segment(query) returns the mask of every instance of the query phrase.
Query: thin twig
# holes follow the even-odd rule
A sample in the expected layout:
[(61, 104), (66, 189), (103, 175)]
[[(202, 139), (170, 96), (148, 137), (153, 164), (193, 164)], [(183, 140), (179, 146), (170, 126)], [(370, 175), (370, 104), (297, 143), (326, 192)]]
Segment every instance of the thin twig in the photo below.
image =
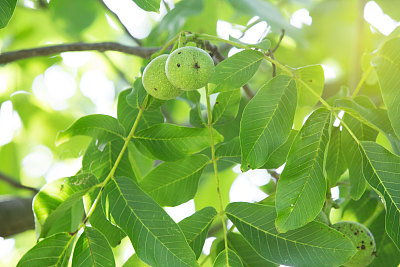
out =
[(276, 179), (276, 181), (278, 181), (280, 177), (280, 174), (273, 169), (268, 169), (267, 171), (271, 176), (272, 177)]
[(0, 172), (0, 180), (1, 180), (7, 183), (16, 188), (24, 189), (29, 190), (35, 193), (35, 194), (39, 192), (39, 190), (35, 188), (27, 186), (25, 186), (20, 183), (14, 179), (10, 177), (5, 174)]
[(272, 48), (272, 53), (273, 53), (277, 50), (281, 43), (281, 42), (285, 35), (285, 30), (283, 29), (282, 28), (280, 37), (277, 43), (273, 49)]
[[(283, 29), (282, 28), (282, 32), (279, 39), (277, 43), (273, 49), (268, 49), (268, 51), (267, 55), (271, 57), (273, 59), (275, 59), (274, 54), (275, 52), (279, 47), (283, 38), (284, 38), (285, 34), (285, 30)], [(272, 77), (276, 77), (276, 65), (272, 63)]]
[[(272, 64), (272, 77), (276, 77), (276, 65), (274, 63), (270, 63)], [(268, 49), (269, 56), (273, 59), (275, 59), (274, 56), (273, 51), (270, 49)]]
[(125, 32), (137, 45), (141, 46), (142, 44), (142, 42), (131, 34), (128, 29), (120, 19), (119, 16), (106, 5), (103, 0), (99, 0), (100, 3), (112, 14), (115, 19), (119, 21), (120, 25), (121, 25)]
[(145, 58), (149, 58), (155, 52), (159, 50), (159, 48), (147, 47), (139, 47), (127, 46), (119, 43), (111, 42), (89, 43), (75, 43), (55, 45), (21, 50), (6, 52), (0, 54), (0, 64), (4, 64), (23, 59), (41, 56), (47, 56), (56, 54), (64, 52), (77, 51), (97, 51), (101, 52), (108, 51), (116, 51)]

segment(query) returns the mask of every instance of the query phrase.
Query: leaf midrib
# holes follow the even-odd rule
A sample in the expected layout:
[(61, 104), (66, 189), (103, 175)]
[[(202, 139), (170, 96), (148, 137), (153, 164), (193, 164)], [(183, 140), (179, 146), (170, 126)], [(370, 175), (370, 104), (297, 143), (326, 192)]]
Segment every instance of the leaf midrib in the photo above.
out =
[(294, 240), (288, 239), (278, 235), (279, 234), (274, 234), (265, 230), (262, 229), (250, 223), (245, 221), (234, 215), (231, 213), (227, 212), (225, 213), (229, 214), (245, 224), (246, 224), (266, 234), (268, 234), (275, 237), (279, 239), (286, 240), (284, 241), (295, 243), (293, 244), (298, 244), (310, 247), (321, 249), (326, 249), (336, 251), (334, 250), (349, 251), (353, 251), (351, 250), (343, 249), (335, 247), (335, 248), (324, 247), (308, 244), (303, 242), (299, 242)]
[[(172, 184), (177, 183), (185, 179), (187, 179), (187, 177), (192, 176), (198, 172), (202, 169), (205, 168), (203, 167), (209, 163), (209, 161), (206, 161), (205, 163), (200, 166), (196, 170), (191, 173), (184, 176), (178, 179), (174, 180), (170, 182), (157, 187), (147, 192), (153, 192), (161, 189), (162, 188), (170, 186)], [(146, 177), (145, 178), (144, 176), (143, 181), (146, 181)], [(151, 174), (150, 172), (149, 176)]]
[[(359, 146), (362, 150), (365, 155), (365, 157), (368, 161), (369, 165), (370, 165), (372, 170), (373, 170), (374, 174), (377, 178), (384, 189), (385, 192), (389, 197), (391, 201), (395, 207), (398, 213), (400, 214), (400, 210), (397, 206), (396, 202), (394, 201), (392, 197), (389, 193), (387, 189), (377, 172), (377, 171), (371, 162), (362, 144), (356, 139), (355, 139)], [(366, 142), (371, 142), (369, 141), (363, 141)]]
[(282, 100), (282, 96), (285, 95), (285, 92), (289, 86), (292, 81), (292, 79), (290, 79), (283, 89), (282, 94), (272, 113), (265, 126), (251, 147), (248, 151), (249, 151), (246, 156), (246, 162), (248, 162), (248, 159), (256, 144), (263, 134), (268, 126), (271, 122), (272, 121), (275, 114), (281, 104)]
[[(218, 85), (217, 86), (214, 90), (214, 91), (220, 89), (221, 85), (222, 84), (227, 80), (229, 79), (238, 73), (244, 70), (245, 69), (249, 68), (253, 65), (257, 63), (263, 59), (265, 57), (261, 56), (260, 58), (246, 65), (242, 68), (241, 68), (234, 72), (231, 72), (231, 74), (225, 77), (225, 78), (218, 81)], [(221, 87), (225, 87), (225, 84), (224, 86)]]
[(299, 199), (304, 191), (304, 189), (308, 183), (309, 179), (310, 179), (311, 173), (317, 160), (320, 146), (321, 146), (322, 139), (324, 130), (325, 130), (326, 124), (328, 124), (329, 118), (331, 115), (329, 112), (328, 115), (326, 119), (323, 127), (318, 141), (318, 145), (313, 158), (313, 162), (311, 167), (306, 178), (306, 181), (302, 187), (299, 195), (296, 199), (294, 205), (293, 203), (293, 208), (289, 213), (286, 218), (285, 222), (287, 222), (293, 213), (293, 212), (295, 209)]
[(116, 186), (116, 187), (120, 193), (120, 195), (126, 204), (126, 205), (128, 208), (142, 225), (143, 225), (143, 227), (147, 229), (147, 230), (161, 245), (182, 263), (186, 264), (187, 263), (183, 261), (162, 242), (158, 238), (157, 236), (153, 234), (153, 233), (143, 222), (136, 214), (134, 210), (130, 207), (128, 200), (126, 199), (119, 186), (113, 177), (113, 179)]

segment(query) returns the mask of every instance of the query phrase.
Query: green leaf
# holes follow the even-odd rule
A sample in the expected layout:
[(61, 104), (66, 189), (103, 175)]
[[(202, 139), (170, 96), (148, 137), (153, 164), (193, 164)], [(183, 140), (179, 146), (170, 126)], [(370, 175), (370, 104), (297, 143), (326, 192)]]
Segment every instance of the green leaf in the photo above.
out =
[(396, 246), (390, 238), (385, 231), (385, 211), (383, 207), (378, 215), (373, 217), (373, 220), (369, 223), (371, 224), (365, 225), (369, 228), (373, 235), (376, 243), (376, 256), (372, 263), (368, 267), (379, 267), (383, 266), (388, 267), (398, 267), (400, 260), (400, 252)]
[(123, 229), (130, 239), (135, 250), (141, 260), (152, 266), (198, 266), (194, 253), (189, 246), (182, 232), (178, 226), (158, 204), (148, 195), (142, 191), (138, 185), (128, 178), (124, 177), (118, 177), (107, 185), (107, 189), (110, 205), (110, 211), (115, 223)]
[(236, 89), (241, 87), (247, 83), (251, 79), (258, 69), (264, 56), (261, 52), (253, 50), (244, 50), (226, 59), (217, 65), (215, 69), (215, 72), (210, 81), (212, 83), (217, 86), (212, 90), (212, 93), (228, 91)]
[(14, 10), (16, 6), (17, 0), (5, 0), (0, 2), (0, 28), (2, 28), (6, 27), (13, 14)]
[[(155, 157), (164, 161), (174, 161), (182, 158), (190, 154), (197, 153), (210, 146), (210, 140), (209, 129), (205, 128), (192, 128), (174, 125), (165, 123), (152, 126), (135, 134), (134, 139), (135, 145), (139, 145), (144, 147)], [(223, 141), (223, 137), (215, 130), (213, 130), (214, 140), (214, 144), (216, 144)]]
[(133, 0), (139, 7), (146, 11), (153, 11), (158, 13), (159, 12), (160, 4), (161, 0)]
[[(295, 75), (302, 80), (311, 87), (314, 92), (321, 96), (324, 86), (324, 72), (321, 65), (312, 65), (310, 66), (303, 67), (295, 70)], [(319, 102), (319, 98), (311, 93), (303, 84), (304, 83), (297, 82), (298, 94), (298, 103), (297, 101), (299, 107), (304, 106), (313, 106)]]
[(241, 93), (240, 89), (230, 91), (226, 92), (222, 92), (218, 95), (214, 106), (212, 112), (212, 118), (214, 124), (224, 124), (235, 119), (238, 113), (241, 96)]
[(388, 116), (387, 110), (376, 108), (375, 104), (371, 101), (369, 97), (365, 96), (359, 96), (354, 99), (348, 98), (339, 99), (335, 101), (335, 105), (342, 109), (365, 124), (374, 129), (383, 133), (387, 137), (391, 144), (393, 149), (396, 154), (400, 154), (400, 142), (395, 133)]
[(400, 77), (400, 38), (398, 37), (389, 40), (383, 44), (383, 45), (380, 49), (377, 57), (373, 59), (372, 63), (377, 73), (383, 100), (386, 106), (388, 113), (389, 118), (396, 133), (400, 139), (400, 114), (398, 109), (399, 105), (400, 91), (397, 89), (400, 88), (400, 80), (396, 77)]
[(228, 248), (220, 252), (214, 262), (213, 266), (216, 267), (243, 267), (242, 261), (241, 260), (237, 254), (232, 250)]
[(176, 206), (186, 202), (194, 197), (197, 191), (199, 180), (204, 168), (209, 162), (209, 158), (204, 155), (200, 154), (190, 156), (178, 161), (172, 162), (165, 162), (159, 165), (144, 177), (140, 184), (141, 188), (146, 192), (161, 206)]
[(72, 218), (74, 212), (73, 208), (77, 205), (82, 205), (82, 198), (86, 193), (97, 185), (97, 178), (91, 174), (85, 173), (74, 176), (60, 179), (46, 185), (35, 197), (33, 203), (33, 208), (37, 219), (41, 228), (40, 237), (46, 237), (55, 233), (65, 231), (71, 232), (75, 231), (83, 215), (80, 211), (79, 216), (79, 221), (75, 222)]
[(270, 49), (271, 44), (270, 40), (266, 39), (265, 39), (260, 42), (256, 44), (251, 44), (250, 47), (253, 47), (258, 48), (264, 51), (264, 52), (268, 52), (269, 47)]
[(22, 257), (18, 263), (17, 267), (36, 267), (59, 266), (68, 266), (68, 262), (70, 250), (71, 241), (73, 240), (73, 236), (71, 236), (67, 233), (59, 233), (44, 239), (40, 241), (24, 255)]
[(222, 159), (231, 161), (240, 164), (241, 162), (241, 153), (240, 142), (239, 137), (236, 137), (225, 143), (222, 143), (216, 148), (215, 155), (217, 159)]
[(328, 153), (327, 155), (325, 168), (326, 172), (327, 179), (330, 187), (334, 187), (341, 176), (347, 169), (346, 164), (344, 158), (344, 153), (341, 144), (341, 132), (339, 127), (332, 127), (331, 130), (330, 139), (328, 149)]
[[(159, 107), (167, 101), (159, 99), (158, 99), (146, 94), (148, 93), (147, 92), (144, 87), (142, 82), (142, 78), (137, 78), (133, 84), (133, 88), (130, 93), (126, 96), (126, 101), (128, 105), (135, 109), (141, 109), (144, 105), (145, 110), (155, 110), (159, 109)], [(144, 103), (145, 98), (148, 96), (148, 100), (147, 103)]]
[(289, 136), (285, 142), (281, 145), (273, 152), (271, 153), (266, 162), (261, 168), (264, 169), (276, 169), (283, 165), (286, 161), (290, 148), (298, 132), (297, 130), (292, 129)]
[(204, 5), (203, 0), (183, 0), (176, 3), (175, 7), (166, 14), (159, 23), (155, 26), (147, 38), (149, 41), (149, 45), (156, 45), (163, 44), (171, 39), (181, 30), (184, 25), (186, 20), (201, 13)]
[(302, 227), (283, 234), (279, 234), (276, 229), (274, 223), (276, 215), (275, 207), (271, 206), (247, 203), (230, 203), (225, 210), (228, 217), (238, 229), (243, 236), (258, 253), (267, 260), (278, 264), (296, 266), (338, 266), (344, 263), (357, 252), (350, 240), (335, 230), (324, 224), (312, 222)]
[(250, 267), (257, 267), (261, 266), (266, 267), (273, 267), (277, 266), (277, 265), (268, 261), (264, 258), (258, 253), (255, 250), (244, 238), (243, 236), (237, 233), (231, 233), (228, 233), (228, 241), (229, 247), (235, 251), (238, 254), (245, 266)]
[(206, 124), (203, 118), (202, 114), (202, 110), (203, 110), (207, 109), (201, 104), (200, 99), (200, 93), (196, 90), (192, 91), (186, 91), (179, 97), (189, 105), (191, 109), (190, 112), (189, 120), (191, 125), (195, 127), (201, 128), (205, 127)]
[(394, 242), (396, 246), (400, 249), (400, 189), (399, 191), (400, 183), (398, 178), (400, 175), (400, 171), (398, 167), (400, 164), (400, 157), (393, 154), (378, 144), (370, 141), (361, 141), (361, 146), (365, 153), (363, 160), (367, 162), (362, 171), (368, 174), (366, 178), (368, 182), (380, 195), (384, 201), (386, 208), (386, 223), (385, 225), (386, 231), (389, 236)]
[[(343, 127), (342, 134), (342, 149), (347, 152), (344, 153), (344, 157), (348, 170), (349, 168), (350, 190), (350, 194), (352, 198), (356, 200), (360, 198), (364, 192), (366, 187), (366, 174), (362, 171), (363, 167), (363, 152), (360, 150), (359, 145), (353, 138), (345, 127)], [(359, 121), (347, 113), (343, 117), (343, 121), (351, 130), (358, 140), (371, 141), (375, 141), (377, 135), (377, 131)]]
[[(119, 94), (118, 99), (117, 117), (119, 122), (124, 126), (125, 130), (125, 136), (128, 135), (134, 123), (139, 112), (139, 108), (134, 108), (128, 104), (127, 100), (127, 96), (132, 93), (132, 89), (128, 89), (123, 91)], [(147, 128), (155, 124), (162, 123), (164, 122), (164, 118), (159, 107), (154, 109), (144, 111), (139, 121), (136, 131), (142, 130)]]
[[(124, 140), (118, 139), (104, 144), (99, 144), (94, 140), (90, 143), (83, 157), (82, 162), (82, 169), (86, 172), (93, 173), (102, 182), (109, 173), (113, 167), (115, 162), (121, 151), (124, 144)], [(115, 176), (126, 176), (131, 178), (136, 180), (136, 178), (129, 160), (129, 147), (124, 153), (119, 163), (115, 172)]]
[(207, 207), (198, 211), (192, 215), (179, 222), (178, 224), (186, 238), (189, 245), (195, 253), (197, 259), (200, 257), (204, 244), (206, 237), (207, 239), (208, 232), (213, 222), (217, 215), (217, 211), (212, 207)]
[(85, 227), (85, 229), (78, 240), (75, 246), (73, 255), (72, 266), (107, 266), (111, 267), (115, 266), (115, 262), (113, 252), (107, 240), (104, 235), (95, 228), (91, 227)]
[(267, 161), (270, 154), (286, 141), (289, 135), (293, 124), (293, 120), (296, 108), (296, 100), (297, 96), (295, 83), (289, 76), (277, 76), (264, 85), (250, 101), (245, 108), (242, 117), (240, 128), (240, 140), (242, 151), (242, 170), (245, 171), (249, 169), (256, 169), (262, 166)]
[[(126, 235), (120, 228), (113, 224), (108, 220), (106, 215), (104, 206), (106, 202), (106, 198), (105, 194), (102, 194), (99, 201), (89, 219), (90, 225), (94, 227), (103, 234), (106, 238), (108, 242), (112, 247), (116, 247)], [(85, 198), (86, 210), (90, 210), (90, 209), (100, 190), (100, 188), (96, 189), (98, 190), (94, 190)]]
[(321, 210), (325, 201), (326, 191), (326, 182), (323, 169), (325, 153), (329, 139), (329, 129), (331, 118), (330, 112), (324, 108), (320, 108), (312, 113), (307, 120), (294, 140), (289, 152), (286, 165), (277, 184), (276, 199), (276, 205), (277, 215), (276, 224), (278, 231), (283, 233), (288, 231), (305, 225), (316, 217)]
[(151, 267), (145, 263), (139, 259), (139, 258), (135, 252), (122, 266), (123, 267), (133, 267), (131, 266), (138, 267)]
[(97, 139), (101, 142), (105, 142), (114, 140), (119, 138), (124, 139), (125, 131), (121, 124), (113, 117), (107, 115), (99, 114), (95, 114), (82, 117), (76, 121), (67, 129), (59, 133), (57, 139), (58, 142), (61, 143), (73, 136), (80, 135), (84, 135), (92, 137)]

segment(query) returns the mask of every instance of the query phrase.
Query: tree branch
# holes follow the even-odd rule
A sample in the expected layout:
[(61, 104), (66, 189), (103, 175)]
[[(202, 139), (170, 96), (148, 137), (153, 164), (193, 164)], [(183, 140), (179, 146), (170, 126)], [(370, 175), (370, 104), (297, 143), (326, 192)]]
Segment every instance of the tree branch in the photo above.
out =
[(267, 171), (271, 176), (272, 177), (276, 179), (276, 181), (278, 181), (280, 177), (280, 174), (273, 169), (268, 169)]
[(119, 21), (120, 25), (121, 25), (125, 32), (137, 45), (141, 46), (142, 44), (142, 42), (131, 34), (127, 28), (122, 22), (117, 14), (113, 11), (105, 4), (103, 0), (99, 0), (100, 3), (112, 14), (115, 19)]
[(32, 208), (32, 198), (0, 198), (0, 237), (6, 237), (26, 231), (35, 228), (34, 218)]
[(40, 191), (35, 188), (29, 187), (30, 186), (25, 186), (21, 184), (17, 181), (13, 179), (5, 174), (1, 172), (0, 173), (0, 180), (1, 180), (7, 183), (16, 188), (24, 189), (29, 190), (36, 194), (37, 193)]
[(15, 51), (5, 52), (0, 54), (0, 64), (4, 64), (23, 59), (41, 56), (47, 56), (56, 54), (64, 52), (79, 51), (97, 51), (101, 52), (108, 51), (115, 51), (123, 53), (137, 56), (149, 59), (151, 55), (159, 49), (154, 47), (137, 47), (127, 46), (119, 43), (111, 42), (89, 43), (83, 43), (75, 43), (55, 45)]

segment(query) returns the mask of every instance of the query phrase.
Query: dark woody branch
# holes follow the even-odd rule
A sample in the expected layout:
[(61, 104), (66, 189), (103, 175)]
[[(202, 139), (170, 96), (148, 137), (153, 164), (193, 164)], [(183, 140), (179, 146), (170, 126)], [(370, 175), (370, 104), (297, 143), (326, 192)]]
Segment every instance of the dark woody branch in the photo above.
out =
[(127, 54), (149, 59), (151, 55), (160, 48), (129, 46), (118, 43), (112, 42), (88, 43), (79, 43), (75, 43), (55, 45), (35, 48), (21, 50), (8, 52), (4, 52), (0, 54), (0, 64), (4, 64), (23, 59), (42, 56), (48, 56), (64, 52), (79, 51), (97, 51), (101, 52), (108, 51), (115, 51)]

